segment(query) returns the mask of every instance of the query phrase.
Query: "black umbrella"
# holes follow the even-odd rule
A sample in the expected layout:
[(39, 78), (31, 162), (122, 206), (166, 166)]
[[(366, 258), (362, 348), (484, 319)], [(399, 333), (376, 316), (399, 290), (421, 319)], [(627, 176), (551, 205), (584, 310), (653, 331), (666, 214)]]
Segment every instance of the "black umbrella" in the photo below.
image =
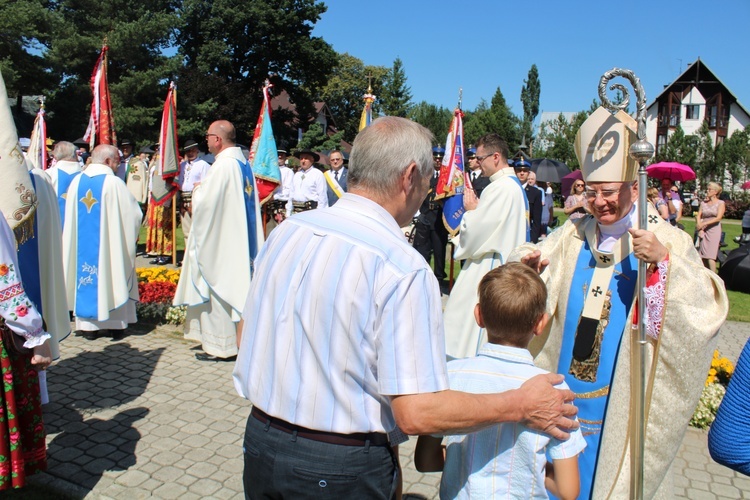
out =
[(730, 252), (726, 259), (721, 265), (719, 275), (723, 280), (727, 289), (746, 293), (750, 293), (750, 245), (742, 245), (742, 246)]
[(548, 159), (531, 159), (531, 170), (535, 172), (537, 178), (537, 182), (545, 182), (560, 183), (563, 177), (571, 173), (571, 170), (563, 163), (556, 160)]

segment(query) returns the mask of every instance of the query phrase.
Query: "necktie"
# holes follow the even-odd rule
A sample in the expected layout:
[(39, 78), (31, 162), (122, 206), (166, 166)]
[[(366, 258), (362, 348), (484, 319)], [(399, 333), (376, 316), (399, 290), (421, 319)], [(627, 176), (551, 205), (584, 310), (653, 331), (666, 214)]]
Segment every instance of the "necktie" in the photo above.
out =
[(339, 173), (340, 172), (336, 171), (334, 173), (335, 180), (338, 181), (338, 177)]
[(472, 183), (476, 180), (477, 176), (477, 173), (476, 172), (472, 172), (472, 174), (471, 179)]

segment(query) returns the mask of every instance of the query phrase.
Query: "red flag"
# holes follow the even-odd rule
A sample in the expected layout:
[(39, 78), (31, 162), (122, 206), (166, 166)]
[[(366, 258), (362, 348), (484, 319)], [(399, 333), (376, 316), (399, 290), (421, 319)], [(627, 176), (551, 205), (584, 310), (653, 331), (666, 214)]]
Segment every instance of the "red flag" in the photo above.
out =
[(267, 79), (263, 91), (264, 99), (255, 128), (248, 159), (255, 177), (259, 200), (261, 204), (271, 199), (273, 192), (281, 182), (277, 151), (270, 120), (269, 93), (270, 84)]
[(158, 156), (157, 171), (152, 179), (151, 200), (157, 205), (162, 205), (174, 195), (178, 189), (177, 178), (179, 171), (179, 161), (176, 106), (176, 86), (171, 82), (163, 110), (160, 135)]
[(88, 142), (91, 150), (96, 144), (109, 144), (116, 145), (116, 137), (110, 96), (107, 77), (107, 56), (108, 46), (104, 45), (94, 69), (91, 80), (91, 85), (93, 96), (90, 119), (88, 127), (83, 139)]

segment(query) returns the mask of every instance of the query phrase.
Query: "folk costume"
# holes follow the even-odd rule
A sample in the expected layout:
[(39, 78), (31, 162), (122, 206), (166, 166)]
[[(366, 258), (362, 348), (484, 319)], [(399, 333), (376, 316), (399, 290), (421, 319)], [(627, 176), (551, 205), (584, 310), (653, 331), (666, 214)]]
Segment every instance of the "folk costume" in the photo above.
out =
[(188, 306), (184, 338), (201, 342), (205, 353), (226, 359), (237, 354), (235, 329), (245, 303), (250, 284), (253, 261), (264, 239), (259, 202), (252, 171), (239, 147), (230, 147), (221, 151), (202, 182), (193, 192), (193, 226), (187, 245), (183, 267), (173, 304)]
[(138, 157), (132, 156), (127, 162), (127, 176), (126, 183), (129, 191), (140, 205), (144, 205), (148, 203), (149, 189), (149, 182), (150, 178), (148, 174), (149, 170), (147, 162)]
[[(632, 443), (634, 419), (631, 415), (631, 377), (636, 377), (637, 367), (632, 366), (631, 352), (635, 345), (637, 261), (633, 254), (629, 227), (637, 227), (637, 210), (635, 206), (620, 220), (604, 226), (591, 216), (568, 222), (560, 229), (551, 233), (539, 246), (525, 244), (514, 251), (508, 260), (515, 261), (539, 248), (542, 259), (549, 259), (549, 265), (542, 274), (548, 289), (547, 309), (552, 318), (548, 331), (533, 341), (530, 347), (538, 366), (565, 375), (565, 381), (575, 393), (579, 420), (589, 448), (579, 457), (582, 498), (631, 498)], [(724, 286), (717, 276), (703, 267), (689, 237), (660, 218), (653, 210), (649, 209), (648, 228), (668, 250), (668, 258), (649, 268), (646, 290), (647, 304), (641, 308), (646, 316), (648, 343), (646, 359), (647, 386), (644, 482), (645, 498), (672, 498), (673, 492), (671, 466), (701, 392), (714, 347), (716, 333), (726, 317), (728, 305)], [(576, 138), (576, 149), (586, 182), (631, 182), (635, 180), (636, 163), (628, 157), (629, 145), (636, 137), (629, 125), (630, 118), (621, 112), (614, 116), (600, 107), (582, 126)]]
[(487, 272), (505, 263), (511, 251), (523, 242), (528, 241), (527, 203), (521, 185), (512, 168), (506, 167), (490, 176), (490, 183), (484, 190), (476, 209), (465, 212), (462, 218), (454, 258), (465, 261), (446, 304), (444, 315), (446, 344), (446, 355), (456, 358), (474, 357), (481, 346), (487, 342), (486, 332), (477, 325), (473, 313), (473, 305), (477, 303), (477, 289), (479, 282)]
[(160, 204), (155, 203), (152, 192), (153, 186), (153, 176), (158, 175), (158, 161), (159, 155), (155, 154), (151, 162), (149, 178), (149, 204), (146, 217), (147, 225), (146, 253), (151, 256), (171, 256), (173, 249), (172, 240), (173, 232), (171, 210), (172, 199)]
[[(199, 157), (192, 160), (185, 160), (180, 163), (180, 171), (178, 181), (180, 188), (180, 206), (181, 224), (183, 231), (184, 238), (188, 239), (192, 224), (192, 193), (196, 183), (201, 183), (208, 171), (210, 165)], [(186, 149), (191, 146), (186, 145)]]
[(52, 186), (56, 194), (58, 202), (58, 210), (60, 218), (61, 226), (64, 221), (65, 207), (67, 191), (72, 181), (82, 170), (80, 164), (75, 161), (62, 160), (55, 163), (52, 167), (43, 172), (48, 175)]
[(123, 330), (130, 323), (136, 322), (135, 305), (139, 298), (135, 266), (136, 245), (142, 218), (140, 207), (124, 183), (116, 178), (111, 168), (105, 165), (92, 163), (72, 183), (68, 192), (65, 225), (63, 232), (63, 257), (67, 288), (68, 303), (76, 315), (76, 330), (93, 331), (104, 329)]
[(38, 375), (32, 364), (33, 351), (19, 352), (19, 346), (30, 350), (49, 341), (50, 335), (44, 331), (42, 319), (24, 290), (19, 269), (16, 245), (21, 245), (33, 237), (37, 200), (21, 150), (7, 98), (4, 80), (0, 74), (0, 329), (4, 330), (0, 338), (0, 365), (4, 381), (0, 394), (0, 476), (0, 490), (23, 487), (28, 476), (46, 469), (46, 446)]

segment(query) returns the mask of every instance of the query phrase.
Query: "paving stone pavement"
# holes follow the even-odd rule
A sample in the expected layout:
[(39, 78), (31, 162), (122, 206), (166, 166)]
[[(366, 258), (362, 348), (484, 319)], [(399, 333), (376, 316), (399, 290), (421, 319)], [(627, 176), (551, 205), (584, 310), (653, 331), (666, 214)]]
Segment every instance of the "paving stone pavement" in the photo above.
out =
[[(72, 335), (63, 343), (63, 358), (48, 370), (48, 380), (51, 403), (45, 407), (49, 452), (49, 471), (32, 478), (32, 482), (43, 484), (75, 498), (109, 499), (170, 498), (188, 499), (209, 498), (242, 498), (242, 467), (241, 446), (244, 424), (250, 409), (250, 403), (236, 395), (231, 378), (233, 363), (200, 362), (195, 359), (195, 344), (183, 340), (174, 326), (155, 328), (132, 328), (122, 341), (101, 338), (91, 341)], [(750, 479), (712, 462), (706, 448), (706, 433), (690, 428), (675, 463), (675, 498), (726, 499), (750, 498)], [(400, 446), (405, 498), (416, 499), (437, 498), (440, 474), (420, 474), (414, 468), (412, 459), (416, 438)], [(750, 335), (750, 324), (728, 323), (721, 330), (719, 348), (723, 354), (735, 360)]]

